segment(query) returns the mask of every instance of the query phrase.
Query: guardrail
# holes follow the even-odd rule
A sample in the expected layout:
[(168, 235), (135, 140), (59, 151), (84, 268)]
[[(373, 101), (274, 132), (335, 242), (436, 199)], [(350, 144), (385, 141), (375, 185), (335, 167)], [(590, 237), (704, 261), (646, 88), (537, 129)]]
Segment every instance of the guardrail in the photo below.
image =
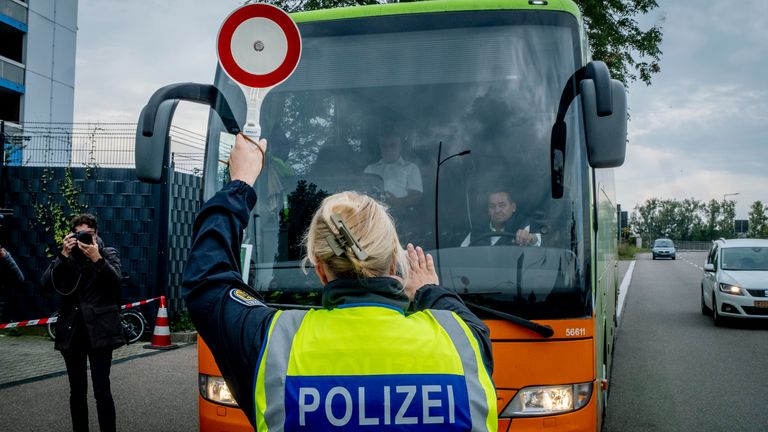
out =
[(712, 245), (712, 241), (674, 241), (677, 250), (686, 251), (708, 251)]
[[(5, 165), (14, 166), (41, 166), (46, 167), (67, 166), (74, 167), (133, 168), (135, 161), (135, 143), (136, 123), (26, 123), (21, 125), (19, 129), (6, 127)], [(196, 175), (202, 175), (205, 141), (204, 135), (172, 125), (170, 132), (172, 155), (171, 160), (175, 170)]]

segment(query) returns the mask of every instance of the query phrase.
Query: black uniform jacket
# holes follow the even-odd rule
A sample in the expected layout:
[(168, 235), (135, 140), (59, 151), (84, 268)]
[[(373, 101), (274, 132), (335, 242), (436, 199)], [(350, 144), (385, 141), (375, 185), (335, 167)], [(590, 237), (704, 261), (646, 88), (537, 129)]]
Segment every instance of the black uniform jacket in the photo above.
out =
[[(246, 226), (249, 214), (256, 202), (256, 195), (252, 187), (241, 181), (234, 181), (227, 185), (205, 204), (196, 219), (193, 232), (193, 245), (184, 270), (183, 283), (185, 298), (192, 319), (200, 335), (208, 345), (229, 387), (251, 424), (255, 424), (253, 388), (257, 364), (271, 320), (277, 310), (256, 300), (249, 300), (238, 294), (237, 289), (256, 295), (242, 280), (239, 256), (243, 230)], [(408, 309), (408, 299), (402, 295), (402, 288), (397, 280), (384, 277), (367, 279), (363, 282), (368, 289), (360, 290), (360, 280), (338, 279), (325, 285), (323, 295), (323, 306), (328, 309), (342, 304), (365, 303), (382, 303)], [(493, 370), (489, 330), (483, 322), (470, 312), (456, 293), (444, 287), (431, 285), (420, 288), (410, 310), (441, 309), (454, 311), (465, 321), (477, 338), (481, 349), (484, 363), (490, 374)]]
[(125, 344), (119, 313), (121, 294), (121, 268), (119, 255), (116, 249), (103, 246), (101, 240), (96, 238), (102, 258), (95, 263), (74, 249), (68, 258), (60, 253), (47, 268), (41, 280), (41, 284), (44, 290), (58, 292), (62, 298), (56, 330), (55, 349), (60, 350), (77, 349), (114, 348)]

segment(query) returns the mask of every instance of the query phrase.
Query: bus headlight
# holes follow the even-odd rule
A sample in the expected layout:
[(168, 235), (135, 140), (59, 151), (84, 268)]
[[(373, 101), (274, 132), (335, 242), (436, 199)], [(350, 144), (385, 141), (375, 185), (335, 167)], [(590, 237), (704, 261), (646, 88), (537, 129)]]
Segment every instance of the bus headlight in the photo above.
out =
[(216, 403), (229, 406), (237, 407), (238, 405), (223, 378), (218, 376), (211, 376), (203, 374), (199, 374), (199, 390), (202, 397), (207, 400)]
[(570, 385), (544, 386), (527, 387), (520, 390), (504, 409), (499, 416), (504, 417), (545, 416), (565, 413), (580, 409), (588, 403), (591, 397), (593, 386), (593, 382)]

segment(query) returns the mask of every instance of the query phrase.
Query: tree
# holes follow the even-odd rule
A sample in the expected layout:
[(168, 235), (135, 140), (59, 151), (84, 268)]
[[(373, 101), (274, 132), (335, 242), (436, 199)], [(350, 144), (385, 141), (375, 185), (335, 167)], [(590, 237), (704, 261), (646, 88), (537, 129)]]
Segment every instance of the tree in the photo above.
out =
[(659, 26), (653, 26), (643, 32), (634, 16), (645, 14), (658, 7), (656, 0), (575, 0), (583, 13), (593, 58), (604, 61), (609, 68), (612, 77), (626, 84), (634, 81), (639, 77), (647, 85), (651, 85), (651, 76), (660, 71), (659, 60), (662, 53), (660, 46), (663, 34)]
[(731, 200), (727, 200), (723, 202), (721, 209), (721, 216), (717, 225), (719, 236), (723, 238), (735, 238), (735, 201)]
[(719, 237), (718, 232), (718, 221), (721, 210), (721, 203), (713, 198), (708, 203), (704, 205), (703, 209), (705, 218), (704, 226), (702, 232), (703, 238), (700, 240), (713, 240)]
[(635, 234), (642, 238), (644, 244), (649, 245), (652, 240), (657, 237), (659, 232), (657, 224), (657, 215), (662, 202), (656, 198), (647, 199), (644, 204), (636, 206), (631, 216), (631, 224), (635, 230)]
[(751, 205), (748, 215), (748, 231), (747, 236), (751, 238), (768, 238), (768, 206), (765, 206), (762, 202), (758, 200)]
[(382, 2), (375, 0), (275, 0), (269, 1), (266, 3), (270, 3), (290, 13), (294, 12), (336, 8), (350, 6), (377, 4)]
[(687, 198), (680, 203), (675, 214), (677, 231), (674, 238), (682, 240), (695, 240), (696, 233), (701, 231), (703, 223), (701, 216), (701, 212), (703, 205), (701, 202), (692, 198)]
[[(586, 26), (593, 58), (604, 61), (611, 72), (612, 77), (628, 84), (639, 78), (649, 86), (651, 82), (651, 76), (660, 71), (659, 62), (661, 54), (660, 46), (663, 34), (659, 26), (653, 26), (643, 32), (634, 17), (645, 14), (658, 7), (657, 0), (575, 0), (582, 12)], [(376, 4), (386, 2), (382, 0), (269, 0), (267, 1), (289, 12), (306, 11), (351, 6)]]

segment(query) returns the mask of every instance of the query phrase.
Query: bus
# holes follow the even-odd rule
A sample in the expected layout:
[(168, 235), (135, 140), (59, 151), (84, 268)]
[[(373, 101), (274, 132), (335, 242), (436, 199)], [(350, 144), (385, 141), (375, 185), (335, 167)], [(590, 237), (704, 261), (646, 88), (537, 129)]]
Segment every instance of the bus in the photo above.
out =
[[(269, 144), (264, 170), (254, 186), (259, 198), (245, 233), (243, 261), (249, 286), (268, 303), (282, 308), (321, 308), (322, 286), (312, 270), (303, 273), (301, 239), (315, 209), (325, 195), (352, 189), (386, 201), (389, 197), (384, 179), (365, 168), (381, 159), (380, 144), (385, 136), (399, 138), (402, 161), (417, 166), (421, 192), (408, 206), (389, 203), (402, 242), (420, 245), (436, 259), (441, 284), (456, 291), (491, 330), (500, 431), (600, 431), (605, 416), (615, 328), (616, 294), (618, 288), (616, 203), (612, 169), (623, 164), (626, 146), (627, 112), (625, 87), (611, 77), (605, 64), (591, 59), (580, 9), (570, 0), (435, 0), (310, 11), (291, 14), (302, 35), (301, 60), (292, 76), (267, 94), (260, 111), (260, 127)], [(246, 104), (242, 89), (219, 68), (213, 84), (175, 84), (158, 90), (143, 110), (137, 132), (137, 175), (149, 181), (159, 181), (169, 154), (167, 132), (176, 105), (181, 99), (210, 105), (202, 198), (208, 199), (227, 182), (226, 160), (236, 134), (245, 122)], [(250, 431), (250, 426), (230, 394), (203, 340), (199, 342), (200, 424), (203, 431)], [(536, 245), (464, 243), (468, 233), (489, 226), (487, 195), (496, 191), (506, 191), (539, 239)]]

